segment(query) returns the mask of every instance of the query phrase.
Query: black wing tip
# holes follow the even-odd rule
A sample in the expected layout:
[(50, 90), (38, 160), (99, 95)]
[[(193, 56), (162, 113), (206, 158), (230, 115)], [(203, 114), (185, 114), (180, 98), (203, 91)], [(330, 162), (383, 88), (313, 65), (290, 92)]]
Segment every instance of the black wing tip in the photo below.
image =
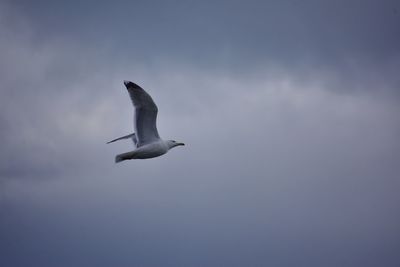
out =
[(127, 89), (132, 88), (141, 88), (140, 86), (130, 81), (126, 80), (124, 80), (124, 85), (125, 85)]

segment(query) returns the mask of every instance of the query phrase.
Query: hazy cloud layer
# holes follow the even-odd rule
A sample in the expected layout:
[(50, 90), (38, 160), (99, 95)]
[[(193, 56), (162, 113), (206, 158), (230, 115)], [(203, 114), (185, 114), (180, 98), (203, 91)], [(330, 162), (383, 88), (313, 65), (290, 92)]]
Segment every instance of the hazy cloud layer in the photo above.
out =
[[(399, 187), (400, 129), (399, 108), (399, 7), (395, 1), (277, 1), (263, 2), (220, 1), (209, 3), (121, 2), (114, 4), (89, 4), (15, 1), (0, 5), (0, 94), (1, 153), (0, 158), (0, 266), (348, 266), (398, 266), (400, 240)], [(132, 108), (122, 82), (129, 78), (142, 85), (154, 98), (160, 109), (158, 128), (162, 136), (186, 142), (187, 146), (153, 160), (113, 164), (114, 155), (132, 149), (129, 141), (105, 146), (106, 141), (131, 132)]]

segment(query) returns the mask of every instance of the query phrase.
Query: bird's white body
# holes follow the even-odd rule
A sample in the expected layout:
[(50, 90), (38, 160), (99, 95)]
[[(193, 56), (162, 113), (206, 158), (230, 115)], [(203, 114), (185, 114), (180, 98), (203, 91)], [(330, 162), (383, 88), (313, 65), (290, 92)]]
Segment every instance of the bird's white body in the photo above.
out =
[(167, 153), (170, 148), (168, 145), (168, 141), (163, 140), (159, 140), (159, 141), (144, 145), (132, 151), (117, 155), (116, 160), (116, 162), (118, 162), (129, 159), (144, 159), (157, 157)]
[(156, 126), (156, 121), (158, 109), (151, 96), (144, 91), (140, 86), (129, 81), (123, 81), (128, 91), (135, 110), (134, 125), (135, 133), (123, 136), (108, 142), (109, 143), (124, 139), (131, 138), (137, 148), (135, 150), (117, 155), (114, 162), (119, 162), (132, 159), (146, 159), (160, 156), (168, 152), (172, 148), (176, 146), (185, 145), (172, 140), (162, 140), (159, 135)]

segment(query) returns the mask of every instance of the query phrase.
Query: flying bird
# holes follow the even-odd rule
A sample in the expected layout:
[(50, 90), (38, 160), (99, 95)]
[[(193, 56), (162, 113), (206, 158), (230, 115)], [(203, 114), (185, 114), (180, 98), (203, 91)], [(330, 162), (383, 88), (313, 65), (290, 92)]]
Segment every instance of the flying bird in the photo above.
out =
[(184, 146), (184, 143), (179, 142), (172, 140), (162, 140), (159, 135), (157, 130), (156, 123), (158, 108), (149, 94), (142, 88), (136, 84), (130, 81), (124, 81), (124, 85), (126, 86), (134, 107), (135, 112), (134, 119), (134, 131), (136, 132), (112, 140), (106, 143), (108, 144), (119, 140), (131, 138), (136, 148), (132, 151), (120, 154), (115, 157), (115, 162), (117, 163), (125, 160), (136, 159), (146, 159), (160, 156), (168, 152), (172, 148), (178, 146)]

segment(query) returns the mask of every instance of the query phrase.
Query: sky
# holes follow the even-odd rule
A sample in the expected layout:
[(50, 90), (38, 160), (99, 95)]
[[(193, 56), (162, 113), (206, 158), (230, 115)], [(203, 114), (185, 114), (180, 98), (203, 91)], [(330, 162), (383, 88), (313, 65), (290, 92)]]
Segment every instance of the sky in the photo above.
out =
[[(25, 266), (319, 266), (400, 266), (400, 91), (400, 3), (394, 0), (276, 1), (48, 1), (0, 0), (0, 254), (0, 266), (10, 267)], [(132, 106), (122, 80), (132, 80), (151, 94), (159, 109), (157, 128), (162, 138), (184, 142), (187, 146), (175, 148), (160, 158), (113, 163), (115, 155), (132, 150), (134, 146), (127, 140), (106, 145), (107, 141), (132, 132)]]

